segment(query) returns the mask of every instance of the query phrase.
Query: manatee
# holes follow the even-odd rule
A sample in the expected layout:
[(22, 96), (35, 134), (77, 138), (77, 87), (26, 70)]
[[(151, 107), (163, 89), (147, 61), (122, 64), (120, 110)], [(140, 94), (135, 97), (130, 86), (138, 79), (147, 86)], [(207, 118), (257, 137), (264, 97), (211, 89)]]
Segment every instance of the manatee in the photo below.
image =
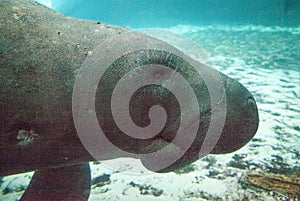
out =
[[(195, 61), (167, 43), (128, 29), (99, 22), (76, 19), (64, 16), (31, 0), (1, 0), (0, 30), (1, 34), (0, 43), (0, 76), (1, 80), (0, 91), (1, 120), (0, 139), (0, 177), (30, 171), (36, 171), (21, 200), (87, 200), (90, 192), (90, 174), (89, 161), (111, 159), (126, 156), (140, 158), (145, 167), (152, 171), (167, 172), (187, 165), (208, 154), (218, 154), (234, 152), (250, 141), (257, 131), (259, 121), (257, 107), (253, 96), (243, 85), (210, 67)], [(123, 77), (139, 76), (141, 71), (147, 75), (142, 81), (149, 84), (139, 88), (133, 93), (128, 105), (131, 111), (122, 111), (122, 105), (113, 102), (115, 88), (122, 87)], [(113, 104), (117, 109), (117, 115), (129, 115), (133, 123), (139, 126), (141, 138), (126, 135), (116, 122)], [(105, 134), (101, 146), (92, 140), (97, 128), (89, 127), (90, 123), (95, 120), (89, 117), (96, 117), (96, 122)], [(125, 98), (136, 85), (134, 83), (124, 91), (119, 91)], [(95, 81), (95, 89), (89, 85), (82, 89), (80, 83)], [(103, 76), (98, 80), (96, 75), (104, 66)], [(128, 118), (119, 118), (130, 131), (131, 127), (126, 126)], [(149, 125), (157, 134), (153, 135), (146, 129)], [(181, 87), (181, 83), (188, 83), (191, 89)], [(175, 161), (165, 164), (172, 156), (176, 156)], [(218, 82), (223, 87), (219, 88), (212, 84)], [(93, 89), (96, 96), (89, 98)], [(167, 154), (156, 154), (163, 149)], [(96, 68), (89, 68), (92, 64), (97, 64)], [(174, 83), (171, 78), (175, 78), (179, 81)], [(162, 120), (166, 124), (160, 128)], [(157, 114), (163, 108), (165, 112)], [(178, 99), (177, 94), (183, 96)], [(136, 79), (137, 83), (142, 79)], [(192, 135), (191, 131), (197, 131)]]

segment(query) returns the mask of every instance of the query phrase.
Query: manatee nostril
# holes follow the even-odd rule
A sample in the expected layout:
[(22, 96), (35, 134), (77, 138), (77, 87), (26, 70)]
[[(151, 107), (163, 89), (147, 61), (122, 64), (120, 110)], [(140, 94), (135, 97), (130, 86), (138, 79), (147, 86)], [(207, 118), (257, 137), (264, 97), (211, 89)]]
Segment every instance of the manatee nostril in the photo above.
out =
[(247, 105), (249, 109), (249, 111), (251, 115), (251, 116), (253, 119), (252, 118), (252, 123), (255, 123), (252, 125), (256, 125), (253, 127), (255, 131), (254, 134), (256, 131), (258, 126), (259, 120), (258, 113), (258, 109), (256, 103), (256, 102), (252, 96), (251, 96), (249, 97), (248, 97), (247, 101)]
[(256, 110), (257, 106), (256, 108), (256, 103), (253, 97), (248, 97), (247, 101), (247, 105), (253, 110)]

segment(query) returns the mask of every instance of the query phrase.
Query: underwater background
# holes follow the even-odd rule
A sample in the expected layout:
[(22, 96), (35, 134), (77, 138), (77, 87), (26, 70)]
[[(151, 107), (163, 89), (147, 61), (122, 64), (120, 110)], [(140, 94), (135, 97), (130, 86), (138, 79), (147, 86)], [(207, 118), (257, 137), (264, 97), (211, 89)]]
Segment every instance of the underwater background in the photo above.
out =
[[(45, 5), (68, 16), (85, 19), (94, 20), (138, 30), (145, 28), (157, 28), (179, 34), (194, 42), (198, 47), (182, 47), (182, 51), (201, 62), (209, 65), (242, 83), (253, 95), (257, 102), (259, 111), (260, 121), (257, 133), (250, 143), (234, 153), (219, 155), (210, 155), (201, 159), (187, 167), (174, 172), (161, 174), (133, 175), (125, 172), (133, 168), (133, 161), (118, 159), (119, 169), (110, 169), (108, 165), (100, 161), (91, 163), (93, 182), (91, 195), (89, 200), (155, 200), (159, 201), (172, 200), (192, 201), (211, 200), (299, 200), (300, 196), (300, 23), (300, 0), (257, 0), (253, 1), (237, 0), (148, 0), (144, 1), (132, 0), (39, 0)], [(17, 200), (22, 194), (30, 180), (32, 173), (4, 177), (0, 181), (0, 200)], [(199, 50), (205, 51), (206, 57), (196, 57)]]
[(175, 26), (179, 24), (194, 25), (198, 25), (225, 24), (230, 25), (239, 24), (243, 25), (248, 24), (256, 25), (279, 26), (298, 26), (300, 14), (299, 12), (300, 6), (298, 0), (255, 0), (251, 1), (239, 0), (189, 0), (185, 1), (181, 0), (145, 0), (143, 1), (135, 0), (66, 0), (62, 1), (52, 0), (39, 1), (51, 7), (55, 10), (69, 16), (86, 19), (97, 20), (107, 23), (134, 28), (155, 27), (166, 27)]

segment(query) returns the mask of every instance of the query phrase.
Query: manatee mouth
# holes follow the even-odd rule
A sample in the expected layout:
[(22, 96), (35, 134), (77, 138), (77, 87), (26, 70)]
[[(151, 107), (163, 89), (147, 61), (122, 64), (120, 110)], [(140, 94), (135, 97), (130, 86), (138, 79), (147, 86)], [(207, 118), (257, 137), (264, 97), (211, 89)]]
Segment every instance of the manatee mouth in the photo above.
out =
[(143, 147), (143, 152), (153, 152), (157, 150), (160, 150), (167, 146), (174, 146), (178, 148), (182, 149), (181, 147), (170, 140), (168, 139), (166, 139), (162, 137), (158, 137), (154, 139), (150, 145), (144, 148)]
[[(175, 154), (175, 155), (179, 154), (184, 155), (184, 149), (183, 149), (178, 145), (170, 141), (163, 138), (157, 138), (153, 140), (153, 141), (149, 146), (145, 147), (143, 151), (151, 152), (154, 153), (153, 156), (149, 157), (141, 157), (141, 160), (143, 164), (148, 170), (156, 172), (168, 172), (172, 171), (181, 167), (183, 165), (178, 165), (174, 166), (174, 165), (178, 159), (178, 157), (173, 155)], [(170, 160), (171, 159), (173, 161), (172, 164), (165, 166), (163, 164), (162, 168), (161, 165), (166, 159)], [(155, 156), (155, 151), (157, 150), (163, 150), (164, 154), (159, 156)], [(172, 168), (168, 167), (172, 166)]]
[[(205, 135), (202, 135), (202, 132), (199, 132), (192, 138), (189, 137), (193, 135), (185, 136), (184, 134), (184, 138), (179, 140), (173, 135), (179, 135), (189, 128), (195, 125), (195, 124), (199, 124), (199, 131), (202, 131), (201, 124), (196, 118), (190, 122), (186, 127), (182, 129), (180, 133), (174, 131), (170, 133), (164, 133), (155, 137), (149, 145), (143, 148), (142, 153), (150, 153), (151, 156), (141, 157), (141, 161), (146, 168), (152, 171), (159, 172), (169, 172), (183, 167), (199, 159), (199, 151)], [(165, 166), (161, 165), (167, 160), (172, 162)], [(162, 152), (162, 154), (157, 154), (154, 152)], [(152, 157), (156, 157), (155, 159)]]

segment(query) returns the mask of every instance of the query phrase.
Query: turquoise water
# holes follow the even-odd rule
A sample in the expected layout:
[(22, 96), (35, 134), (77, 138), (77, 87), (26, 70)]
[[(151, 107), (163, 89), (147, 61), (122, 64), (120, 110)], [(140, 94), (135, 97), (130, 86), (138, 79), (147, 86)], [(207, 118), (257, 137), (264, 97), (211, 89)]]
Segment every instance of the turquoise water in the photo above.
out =
[[(207, 54), (205, 61), (199, 58), (199, 62), (204, 62), (245, 85), (256, 99), (260, 116), (260, 123), (258, 131), (253, 140), (243, 148), (234, 153), (222, 155), (213, 155), (199, 160), (184, 171), (161, 174), (154, 174), (143, 176), (134, 176), (126, 173), (133, 165), (124, 161), (120, 161), (120, 169), (116, 170), (109, 169), (102, 163), (91, 164), (94, 178), (105, 175), (107, 181), (101, 186), (93, 185), (90, 200), (183, 200), (187, 201), (210, 200), (286, 200), (291, 197), (277, 192), (245, 187), (240, 184), (241, 175), (250, 169), (260, 172), (278, 173), (300, 177), (300, 121), (300, 21), (299, 0), (283, 0), (247, 1), (242, 0), (230, 1), (203, 0), (177, 1), (168, 0), (164, 1), (111, 0), (95, 1), (80, 0), (76, 1), (67, 0), (63, 1), (39, 0), (48, 6), (69, 16), (99, 21), (135, 29), (150, 27), (159, 28), (179, 34), (192, 41)], [(2, 192), (5, 187), (11, 187), (12, 192), (19, 196), (28, 182), (31, 175), (27, 174), (23, 176), (16, 176), (4, 179), (1, 188)], [(197, 54), (187, 47), (182, 48), (192, 57)], [(3, 195), (3, 200), (12, 200), (7, 194)]]
[(190, 0), (186, 1), (174, 0), (146, 0), (142, 1), (136, 0), (80, 0), (75, 1), (71, 0), (60, 1), (56, 0), (41, 0), (54, 9), (69, 16), (100, 21), (107, 23), (134, 28), (149, 27), (165, 27), (174, 26), (180, 24), (198, 25), (225, 24), (237, 24), (241, 25), (248, 24), (274, 26), (299, 26), (300, 12), (300, 2), (297, 0), (257, 0), (252, 1), (238, 0)]

